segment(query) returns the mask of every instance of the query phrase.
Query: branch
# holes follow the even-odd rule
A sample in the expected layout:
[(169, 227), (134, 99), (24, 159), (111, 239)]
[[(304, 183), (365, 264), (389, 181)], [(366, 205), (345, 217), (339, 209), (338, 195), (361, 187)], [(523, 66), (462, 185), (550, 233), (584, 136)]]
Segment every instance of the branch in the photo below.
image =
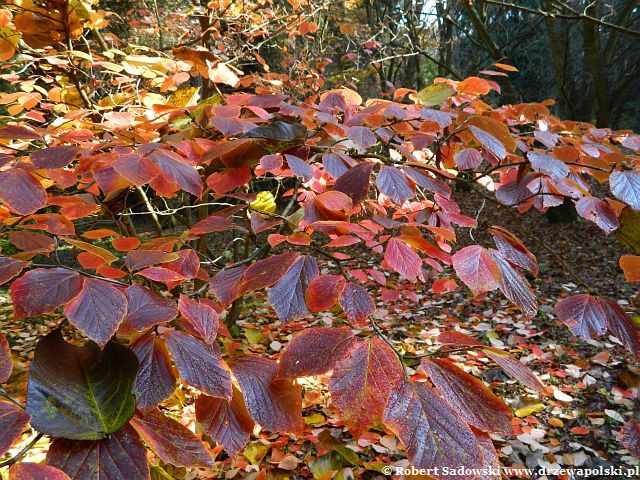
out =
[(0, 468), (10, 466), (16, 463), (43, 437), (43, 433), (38, 433), (24, 448), (13, 457), (9, 459), (4, 462), (0, 463)]
[(570, 14), (556, 13), (543, 10), (523, 6), (497, 0), (477, 0), (487, 4), (499, 6), (532, 14), (552, 18), (558, 18), (570, 20), (584, 20), (632, 36), (640, 37), (640, 31), (633, 30), (626, 27), (605, 21), (577, 11), (562, 2), (558, 2), (563, 8), (570, 12)]

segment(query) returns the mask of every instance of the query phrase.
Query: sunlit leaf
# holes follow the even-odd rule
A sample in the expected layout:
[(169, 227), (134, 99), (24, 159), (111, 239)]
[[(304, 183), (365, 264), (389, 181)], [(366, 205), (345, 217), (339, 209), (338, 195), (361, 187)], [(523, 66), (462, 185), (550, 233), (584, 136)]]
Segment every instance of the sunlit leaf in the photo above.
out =
[(617, 438), (628, 451), (633, 455), (640, 458), (640, 424), (636, 419), (631, 419), (624, 424), (617, 437)]
[(132, 348), (139, 361), (139, 366), (136, 377), (134, 390), (136, 397), (137, 408), (144, 413), (153, 409), (172, 395), (176, 386), (176, 374), (170, 360), (167, 348), (164, 342), (156, 334), (147, 334), (136, 341)]
[(454, 254), (452, 258), (454, 270), (460, 279), (476, 294), (498, 288), (502, 279), (502, 273), (498, 265), (487, 249), (477, 245), (472, 245), (459, 250)]
[[(461, 467), (470, 468), (479, 468), (482, 464), (482, 455), (477, 439), (471, 430), (454, 412), (441, 397), (425, 384), (400, 380), (393, 390), (386, 407), (384, 415), (384, 421), (406, 447), (411, 464), (419, 468), (444, 468), (457, 469)], [(458, 480), (469, 480), (466, 474), (454, 474), (446, 477)]]
[(48, 465), (28, 462), (22, 462), (12, 465), (9, 471), (9, 480), (70, 480), (70, 477), (62, 471), (54, 467)]
[(196, 420), (202, 425), (203, 431), (217, 443), (221, 445), (230, 455), (235, 455), (245, 446), (254, 428), (254, 422), (247, 411), (242, 395), (235, 387), (231, 401), (223, 399), (200, 395), (196, 401), (195, 408)]
[(438, 359), (428, 360), (424, 359), (421, 364), (438, 390), (459, 415), (469, 424), (483, 431), (498, 433), (504, 435), (510, 435), (512, 431), (511, 420), (511, 409), (480, 380), (454, 365), (450, 359)]
[(296, 319), (303, 318), (310, 315), (305, 302), (305, 291), (311, 282), (319, 275), (316, 258), (309, 256), (301, 256), (296, 259), (291, 266), (278, 282), (271, 287), (268, 294), (268, 301), (273, 307), (278, 317), (286, 323)]
[(566, 324), (573, 334), (587, 340), (602, 335), (606, 330), (606, 322), (604, 310), (595, 297), (587, 294), (580, 294), (565, 298), (557, 302), (555, 306), (555, 312), (559, 320)]
[(307, 329), (293, 336), (287, 345), (282, 355), (277, 372), (278, 377), (287, 378), (292, 378), (323, 374), (333, 369), (337, 363), (343, 359), (355, 344), (355, 338), (349, 329), (343, 328), (328, 327), (324, 328), (318, 327)]
[(81, 292), (83, 282), (82, 278), (77, 272), (63, 268), (40, 268), (29, 271), (13, 283), (10, 288), (15, 317), (16, 319), (43, 314), (51, 311), (68, 302)]
[(359, 438), (367, 429), (382, 423), (384, 408), (394, 385), (403, 377), (403, 369), (396, 355), (386, 343), (379, 338), (375, 337), (355, 345), (349, 354), (335, 366), (329, 385), (332, 403), (338, 408), (346, 425), (355, 438)]
[(276, 378), (278, 364), (272, 360), (252, 355), (244, 355), (234, 359), (230, 366), (241, 388), (248, 412), (259, 425), (273, 432), (301, 433), (303, 426), (301, 410), (302, 406), (301, 387), (290, 380)]
[(0, 172), (0, 200), (12, 211), (19, 215), (28, 215), (34, 213), (45, 206), (47, 197), (46, 192), (42, 185), (29, 173), (24, 170), (17, 168), (13, 168)]
[(231, 378), (228, 371), (224, 367), (220, 350), (216, 343), (208, 345), (200, 340), (181, 332), (170, 330), (163, 333), (162, 337), (165, 341), (182, 379), (188, 384), (212, 396), (231, 399)]
[(362, 325), (370, 315), (374, 313), (376, 308), (373, 300), (365, 288), (353, 282), (347, 282), (339, 298), (340, 305), (345, 312), (348, 319), (356, 325)]
[(144, 414), (138, 414), (131, 420), (131, 424), (162, 461), (180, 467), (213, 467), (213, 459), (210, 452), (200, 438), (179, 422), (167, 416), (156, 409)]
[(129, 286), (125, 291), (125, 295), (127, 299), (127, 312), (121, 327), (126, 331), (140, 331), (145, 330), (153, 326), (170, 321), (177, 315), (177, 306), (175, 301), (163, 298), (155, 294), (147, 288), (136, 284)]
[(47, 454), (47, 464), (62, 470), (73, 480), (149, 480), (149, 467), (145, 448), (139, 435), (131, 426), (127, 424), (108, 438), (94, 441), (83, 441), (63, 439), (57, 439), (52, 442)]
[(305, 292), (305, 301), (308, 308), (312, 313), (328, 310), (336, 304), (346, 284), (344, 277), (340, 275), (321, 275), (310, 282)]
[(108, 282), (86, 276), (83, 281), (82, 291), (64, 307), (64, 314), (74, 326), (101, 346), (105, 345), (117, 330), (120, 324), (124, 319), (127, 312), (127, 297), (117, 288)]
[(615, 197), (629, 205), (633, 209), (640, 212), (640, 174), (632, 171), (619, 171), (612, 173), (609, 180), (611, 191)]
[(178, 307), (182, 315), (193, 328), (205, 343), (210, 344), (215, 340), (219, 324), (219, 320), (218, 315), (212, 307), (191, 299), (185, 295), (181, 295), (178, 303)]
[(0, 455), (4, 455), (11, 447), (13, 443), (17, 441), (21, 436), (24, 430), (28, 425), (31, 419), (31, 415), (27, 412), (23, 410), (18, 406), (11, 403), (0, 400)]

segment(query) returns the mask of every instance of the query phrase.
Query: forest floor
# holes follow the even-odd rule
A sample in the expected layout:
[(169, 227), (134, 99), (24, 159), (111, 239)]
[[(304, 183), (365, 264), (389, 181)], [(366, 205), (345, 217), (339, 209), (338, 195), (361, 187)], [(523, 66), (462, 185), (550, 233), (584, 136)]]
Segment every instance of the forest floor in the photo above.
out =
[[(466, 369), (483, 377), (514, 411), (513, 437), (492, 436), (502, 465), (518, 468), (578, 468), (617, 467), (624, 474), (580, 476), (574, 478), (629, 478), (626, 472), (640, 464), (638, 459), (630, 456), (615, 439), (623, 423), (639, 410), (637, 395), (640, 388), (640, 367), (614, 337), (606, 336), (590, 341), (577, 340), (554, 316), (553, 306), (560, 297), (587, 291), (578, 279), (599, 294), (619, 300), (627, 312), (638, 319), (640, 298), (636, 284), (626, 283), (616, 261), (627, 249), (612, 236), (607, 238), (593, 225), (579, 219), (571, 223), (550, 224), (544, 214), (528, 212), (525, 231), (517, 218), (489, 203), (478, 213), (481, 201), (470, 193), (460, 201), (464, 213), (478, 218), (481, 226), (473, 231), (475, 241), (485, 246), (493, 246), (482, 226), (502, 225), (517, 235), (539, 259), (540, 276), (532, 282), (541, 306), (535, 319), (527, 319), (499, 293), (472, 298), (461, 284), (454, 291), (436, 294), (431, 291), (431, 279), (413, 289), (414, 295), (401, 294), (395, 302), (379, 300), (376, 321), (397, 346), (409, 352), (430, 350), (439, 332), (456, 329), (477, 338), (485, 343), (508, 350), (533, 369), (553, 392), (545, 398), (517, 383), (497, 368), (489, 367), (471, 351), (453, 357)], [(165, 468), (171, 477), (157, 475), (156, 479), (227, 478), (323, 478), (339, 478), (386, 478), (380, 473), (385, 465), (408, 466), (402, 446), (390, 432), (374, 429), (355, 442), (341, 422), (326, 390), (326, 377), (303, 379), (305, 433), (298, 438), (258, 431), (241, 456), (231, 459), (217, 449), (218, 472)], [(237, 348), (277, 359), (291, 334), (310, 325), (306, 320), (282, 326), (261, 293), (246, 303), (239, 322), (240, 339), (222, 339)], [(32, 322), (14, 322), (6, 290), (0, 292), (0, 329), (7, 337), (15, 355), (15, 371), (8, 388), (16, 397), (24, 399), (27, 367), (36, 341), (51, 329), (51, 320), (41, 319)], [(42, 439), (26, 457), (30, 461), (43, 461), (48, 443)], [(349, 268), (378, 268), (379, 260), (362, 256)], [(179, 407), (193, 392), (180, 388), (167, 405)], [(336, 314), (328, 313), (313, 318), (316, 325), (337, 324)], [(187, 424), (193, 423), (194, 410), (188, 406), (178, 419)], [(7, 456), (17, 453), (32, 435), (29, 431)], [(466, 230), (459, 230), (459, 244), (473, 243)], [(529, 478), (573, 478), (569, 476), (540, 476), (536, 473)], [(421, 375), (409, 365), (409, 373)]]

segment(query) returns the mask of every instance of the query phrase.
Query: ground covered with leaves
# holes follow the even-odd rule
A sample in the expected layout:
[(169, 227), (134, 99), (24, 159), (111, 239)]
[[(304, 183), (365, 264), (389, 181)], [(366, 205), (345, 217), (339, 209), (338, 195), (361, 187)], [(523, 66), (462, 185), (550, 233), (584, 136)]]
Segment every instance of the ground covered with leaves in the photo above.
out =
[[(640, 462), (626, 452), (615, 438), (624, 422), (640, 411), (637, 395), (640, 387), (640, 368), (620, 343), (610, 335), (586, 342), (573, 338), (567, 328), (555, 318), (553, 306), (561, 297), (586, 292), (587, 286), (605, 296), (622, 299), (622, 305), (638, 323), (640, 297), (635, 285), (626, 283), (616, 260), (627, 248), (614, 237), (603, 237), (593, 225), (581, 220), (553, 225), (543, 213), (529, 212), (525, 228), (520, 219), (470, 193), (463, 193), (462, 209), (479, 220), (480, 227), (471, 231), (467, 239), (459, 238), (461, 245), (490, 240), (483, 228), (499, 223), (518, 235), (536, 255), (540, 265), (540, 276), (532, 281), (541, 304), (537, 317), (528, 320), (498, 292), (472, 298), (465, 286), (432, 278), (412, 290), (392, 282), (380, 269), (378, 260), (365, 253), (357, 254), (347, 266), (371, 283), (382, 283), (374, 320), (389, 340), (408, 357), (434, 353), (436, 337), (442, 332), (458, 330), (488, 345), (509, 350), (533, 369), (549, 389), (546, 397), (524, 387), (472, 349), (458, 352), (453, 358), (468, 371), (480, 377), (504, 399), (513, 412), (513, 437), (491, 435), (504, 467), (540, 469), (617, 467), (623, 471), (619, 478), (626, 478)], [(339, 478), (384, 478), (385, 466), (408, 466), (403, 447), (392, 433), (374, 429), (355, 441), (342, 423), (326, 389), (327, 376), (302, 378), (305, 434), (297, 438), (257, 430), (242, 454), (231, 459), (212, 442), (211, 447), (217, 455), (217, 470), (189, 470), (154, 464), (152, 479), (233, 478)], [(239, 320), (239, 337), (223, 337), (226, 351), (238, 350), (278, 359), (292, 334), (314, 324), (327, 327), (341, 322), (339, 309), (314, 316), (313, 320), (281, 325), (262, 292), (246, 299)], [(26, 390), (26, 372), (36, 342), (62, 320), (49, 317), (14, 322), (6, 289), (0, 293), (0, 323), (14, 354), (14, 374), (6, 389), (22, 401)], [(165, 404), (181, 423), (197, 430), (193, 405), (195, 394), (184, 386)], [(26, 454), (26, 461), (43, 461), (49, 442), (43, 438)], [(28, 444), (34, 434), (29, 430), (5, 457), (12, 457)], [(423, 378), (418, 358), (406, 360), (410, 374)], [(527, 477), (525, 470), (513, 470), (506, 475)], [(546, 477), (535, 474), (531, 478), (572, 478), (568, 476)]]

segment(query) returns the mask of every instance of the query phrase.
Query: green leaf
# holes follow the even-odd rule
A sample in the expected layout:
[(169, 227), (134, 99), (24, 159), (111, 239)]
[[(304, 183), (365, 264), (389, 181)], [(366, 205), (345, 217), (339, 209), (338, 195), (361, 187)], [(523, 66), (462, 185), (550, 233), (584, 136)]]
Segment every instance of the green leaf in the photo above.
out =
[(332, 451), (317, 458), (317, 460), (311, 465), (311, 469), (314, 479), (325, 478), (328, 473), (334, 471), (338, 471), (347, 465), (341, 456), (335, 452)]
[(619, 219), (621, 225), (616, 233), (618, 240), (634, 249), (635, 253), (640, 253), (640, 212), (633, 211), (629, 206), (622, 211)]
[(430, 107), (439, 105), (443, 101), (456, 93), (452, 86), (446, 83), (438, 83), (426, 87), (420, 91), (415, 96), (415, 100), (419, 105)]
[(152, 466), (150, 470), (150, 476), (151, 480), (177, 480), (172, 476), (168, 473), (162, 468), (158, 466)]
[(263, 336), (261, 331), (253, 328), (249, 328), (245, 330), (244, 335), (251, 344), (258, 344), (262, 340)]
[(123, 427), (133, 415), (135, 408), (135, 397), (132, 392), (138, 366), (137, 358), (129, 349), (110, 341), (102, 352), (95, 342), (89, 342), (81, 347), (66, 343), (59, 328), (38, 342), (30, 369), (27, 397), (27, 409), (33, 416), (32, 425), (36, 430), (52, 437), (80, 440), (96, 440), (101, 439)]

